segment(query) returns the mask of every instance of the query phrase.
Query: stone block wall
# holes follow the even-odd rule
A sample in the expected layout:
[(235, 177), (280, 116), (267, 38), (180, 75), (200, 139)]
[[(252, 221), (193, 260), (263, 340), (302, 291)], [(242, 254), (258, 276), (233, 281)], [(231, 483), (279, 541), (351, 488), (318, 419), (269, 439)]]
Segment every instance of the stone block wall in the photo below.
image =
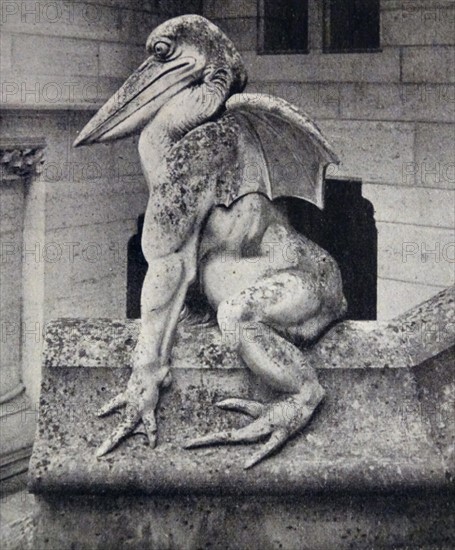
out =
[(321, 1), (309, 0), (309, 35), (310, 53), (306, 55), (257, 55), (257, 0), (203, 0), (203, 13), (227, 32), (241, 51), (249, 72), (250, 80), (247, 90), (278, 95), (298, 105), (316, 120), (339, 154), (343, 164), (328, 173), (335, 179), (362, 179), (363, 194), (374, 206), (378, 232), (378, 317), (390, 318), (424, 300), (442, 288), (454, 283), (455, 151), (455, 4), (450, 0), (381, 0), (381, 51), (376, 53), (329, 54), (322, 51), (322, 20)]

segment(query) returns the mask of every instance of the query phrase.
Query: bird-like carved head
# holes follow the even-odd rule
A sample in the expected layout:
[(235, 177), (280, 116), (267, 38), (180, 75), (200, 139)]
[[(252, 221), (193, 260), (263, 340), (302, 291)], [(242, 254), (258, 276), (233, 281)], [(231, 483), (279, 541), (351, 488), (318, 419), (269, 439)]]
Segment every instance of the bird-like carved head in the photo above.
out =
[(209, 94), (221, 105), (233, 94), (242, 91), (246, 85), (247, 75), (241, 57), (231, 40), (216, 26), (202, 16), (194, 15), (185, 15), (167, 21), (156, 28), (147, 39), (146, 48), (149, 56), (139, 68), (127, 79), (123, 85), (101, 108), (83, 129), (75, 141), (75, 146), (118, 139), (139, 132), (171, 100), (182, 92), (198, 88)]

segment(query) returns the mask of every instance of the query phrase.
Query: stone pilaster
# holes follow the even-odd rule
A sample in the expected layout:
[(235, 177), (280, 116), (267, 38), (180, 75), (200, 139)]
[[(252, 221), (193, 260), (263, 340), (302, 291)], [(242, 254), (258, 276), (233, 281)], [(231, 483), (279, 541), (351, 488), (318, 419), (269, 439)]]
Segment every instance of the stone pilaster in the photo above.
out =
[(23, 240), (27, 191), (31, 180), (39, 171), (43, 155), (44, 139), (4, 139), (0, 140), (0, 294), (0, 334), (1, 342), (0, 365), (0, 427), (2, 446), (0, 457), (0, 475), (2, 479), (24, 470), (28, 461), (34, 436), (35, 416), (31, 410), (23, 375), (24, 291)]

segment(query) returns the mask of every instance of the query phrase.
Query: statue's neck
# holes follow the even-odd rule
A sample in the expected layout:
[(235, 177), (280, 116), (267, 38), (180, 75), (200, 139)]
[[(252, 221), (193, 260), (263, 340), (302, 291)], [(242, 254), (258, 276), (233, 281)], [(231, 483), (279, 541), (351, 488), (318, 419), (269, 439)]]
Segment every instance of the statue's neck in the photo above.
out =
[(206, 87), (202, 87), (188, 89), (171, 99), (157, 114), (151, 122), (146, 125), (141, 134), (139, 142), (139, 152), (144, 174), (150, 186), (156, 183), (161, 183), (166, 174), (167, 168), (167, 160), (173, 147), (190, 131), (213, 118), (224, 104), (225, 97)]

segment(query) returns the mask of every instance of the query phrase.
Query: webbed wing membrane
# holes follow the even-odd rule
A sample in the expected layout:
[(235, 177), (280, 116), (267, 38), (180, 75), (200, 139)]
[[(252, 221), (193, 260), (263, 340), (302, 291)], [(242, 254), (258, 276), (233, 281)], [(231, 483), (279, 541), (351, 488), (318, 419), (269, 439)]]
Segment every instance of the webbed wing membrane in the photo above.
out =
[(326, 167), (332, 163), (338, 164), (339, 160), (315, 124), (301, 111), (282, 99), (263, 94), (241, 94), (232, 96), (227, 103), (227, 113), (235, 117), (240, 128), (239, 143), (239, 159), (242, 181), (237, 191), (224, 202), (227, 206), (243, 195), (253, 192), (262, 192), (272, 200), (281, 196), (296, 197), (309, 201), (322, 209), (324, 198), (324, 175)]

